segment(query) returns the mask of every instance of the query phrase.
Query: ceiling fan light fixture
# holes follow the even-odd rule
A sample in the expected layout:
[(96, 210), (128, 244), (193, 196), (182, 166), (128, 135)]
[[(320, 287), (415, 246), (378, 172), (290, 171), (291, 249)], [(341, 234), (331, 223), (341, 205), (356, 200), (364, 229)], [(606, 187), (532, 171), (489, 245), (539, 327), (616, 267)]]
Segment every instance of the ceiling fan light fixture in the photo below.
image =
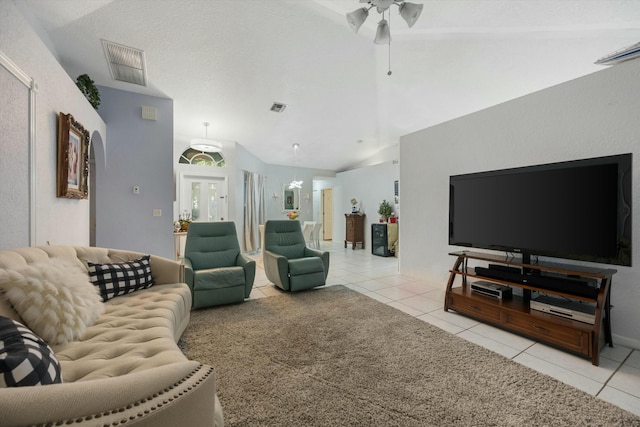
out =
[(351, 29), (352, 29), (356, 34), (363, 23), (364, 23), (368, 16), (368, 9), (363, 7), (356, 10), (352, 12), (346, 14), (347, 21)]
[(416, 23), (420, 16), (423, 8), (423, 4), (417, 4), (405, 2), (399, 6), (399, 12), (402, 17), (408, 25), (408, 27), (412, 27)]
[(194, 149), (194, 150), (213, 153), (222, 151), (222, 145), (218, 142), (207, 138), (207, 128), (210, 124), (207, 122), (202, 123), (205, 127), (205, 138), (197, 138), (191, 139), (190, 144), (190, 148)]
[(390, 31), (388, 23), (384, 18), (378, 24), (376, 35), (374, 41), (375, 44), (386, 44), (390, 43), (391, 39)]
[(384, 13), (388, 11), (392, 5), (398, 6), (400, 15), (406, 22), (408, 27), (412, 27), (417, 21), (421, 15), (424, 5), (420, 4), (412, 3), (400, 0), (360, 0), (360, 3), (369, 3), (369, 8), (363, 7), (346, 14), (347, 21), (351, 29), (356, 33), (366, 20), (370, 9), (375, 7), (377, 12), (382, 15), (383, 20), (378, 23), (376, 35), (374, 42), (376, 44), (384, 44), (389, 43), (391, 39), (389, 25), (385, 18)]

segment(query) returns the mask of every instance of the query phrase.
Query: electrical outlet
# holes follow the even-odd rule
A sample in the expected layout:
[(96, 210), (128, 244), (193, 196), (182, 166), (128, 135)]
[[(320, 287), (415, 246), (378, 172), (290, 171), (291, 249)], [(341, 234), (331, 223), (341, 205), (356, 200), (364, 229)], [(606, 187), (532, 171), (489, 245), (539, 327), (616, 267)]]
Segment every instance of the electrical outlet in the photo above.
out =
[(153, 216), (155, 217), (159, 217), (163, 214), (162, 213), (161, 209), (154, 209), (153, 212)]

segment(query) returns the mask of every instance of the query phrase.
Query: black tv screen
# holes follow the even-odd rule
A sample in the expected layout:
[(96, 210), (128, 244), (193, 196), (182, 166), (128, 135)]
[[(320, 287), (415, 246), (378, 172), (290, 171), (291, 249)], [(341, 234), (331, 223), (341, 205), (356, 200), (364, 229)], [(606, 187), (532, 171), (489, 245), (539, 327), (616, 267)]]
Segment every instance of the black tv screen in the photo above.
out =
[(450, 176), (449, 223), (449, 244), (453, 245), (521, 253), (525, 256), (537, 255), (602, 263), (631, 266), (631, 192), (632, 154), (619, 155), (460, 175)]

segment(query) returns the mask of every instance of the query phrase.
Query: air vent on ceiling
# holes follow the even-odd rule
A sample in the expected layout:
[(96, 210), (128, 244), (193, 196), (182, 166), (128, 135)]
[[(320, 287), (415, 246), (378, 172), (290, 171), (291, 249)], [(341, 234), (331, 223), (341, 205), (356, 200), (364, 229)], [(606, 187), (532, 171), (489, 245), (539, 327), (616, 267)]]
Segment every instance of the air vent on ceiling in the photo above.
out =
[(277, 102), (274, 102), (270, 109), (270, 110), (274, 112), (279, 113), (283, 112), (287, 106), (286, 104)]
[(104, 40), (102, 40), (103, 47), (113, 80), (116, 80), (139, 85), (146, 86), (146, 73), (144, 55), (143, 51)]
[(611, 65), (628, 60), (636, 58), (640, 56), (640, 43), (636, 43), (636, 44), (629, 46), (605, 56), (597, 60), (594, 64), (601, 65)]

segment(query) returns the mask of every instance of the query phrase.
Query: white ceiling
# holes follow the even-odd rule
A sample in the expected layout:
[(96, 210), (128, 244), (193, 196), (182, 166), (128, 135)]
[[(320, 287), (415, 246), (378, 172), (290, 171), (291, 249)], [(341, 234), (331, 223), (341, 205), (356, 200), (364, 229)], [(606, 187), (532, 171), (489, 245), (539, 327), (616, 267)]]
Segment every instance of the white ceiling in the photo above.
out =
[[(389, 47), (372, 44), (379, 16), (374, 9), (357, 35), (349, 29), (344, 14), (362, 6), (357, 0), (24, 0), (49, 36), (59, 61), (73, 79), (87, 72), (98, 85), (174, 99), (174, 135), (177, 146), (186, 148), (190, 138), (204, 136), (203, 122), (210, 122), (207, 136), (238, 143), (266, 163), (301, 166), (340, 171), (357, 164), (382, 149), (398, 143), (400, 136), (603, 69), (592, 62), (605, 55), (640, 41), (640, 0), (411, 0), (425, 5), (417, 24), (409, 30), (394, 6), (391, 10), (391, 52), (392, 76), (387, 76)], [(115, 81), (110, 76), (101, 43), (103, 39), (145, 51), (148, 88)], [(281, 115), (268, 110), (275, 100), (289, 105)], [(301, 146), (296, 156), (291, 145), (296, 142)]]

